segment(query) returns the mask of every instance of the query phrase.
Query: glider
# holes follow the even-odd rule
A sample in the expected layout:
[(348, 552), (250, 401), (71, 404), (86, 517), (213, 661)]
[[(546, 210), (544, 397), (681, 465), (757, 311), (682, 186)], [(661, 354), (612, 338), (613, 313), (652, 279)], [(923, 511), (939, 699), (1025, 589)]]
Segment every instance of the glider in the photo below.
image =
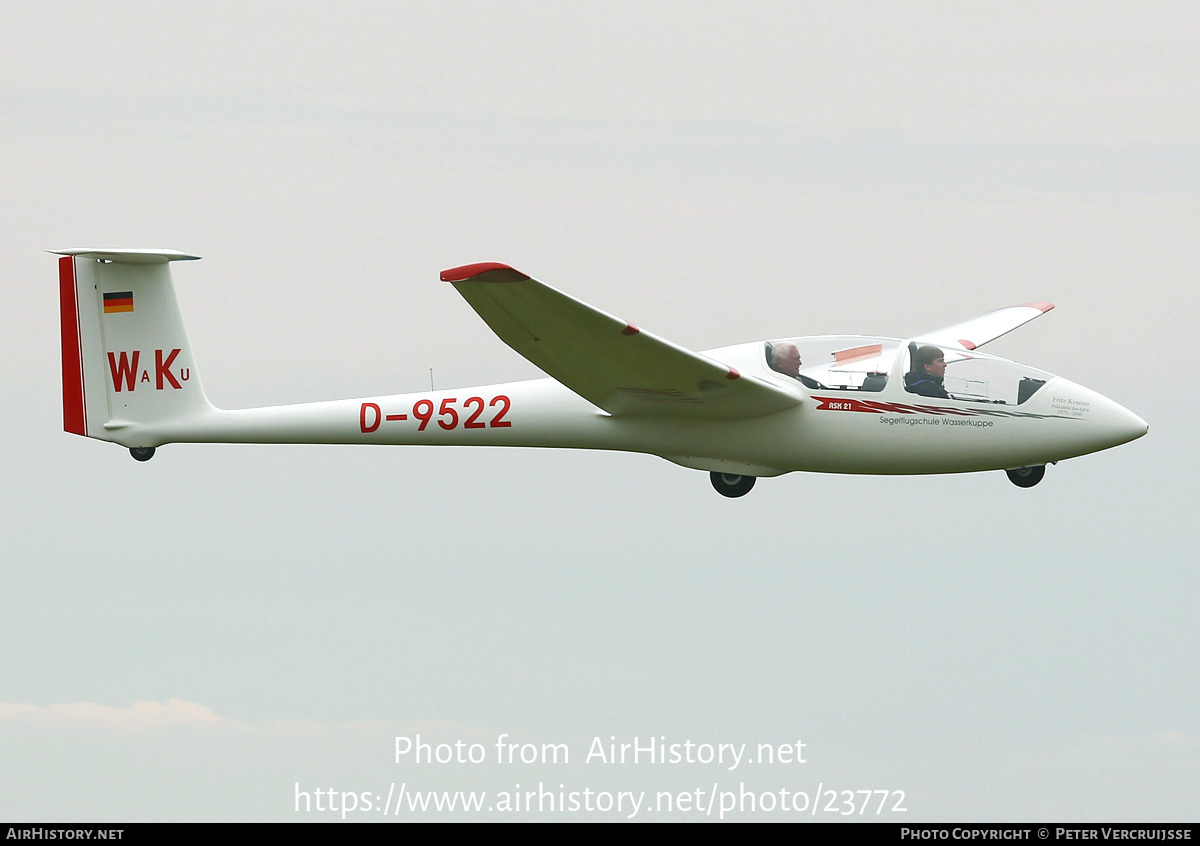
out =
[(503, 341), (551, 377), (507, 384), (238, 410), (217, 409), (204, 394), (171, 280), (170, 263), (199, 257), (171, 250), (59, 249), (64, 431), (122, 445), (142, 462), (169, 443), (284, 443), (509, 446), (617, 450), (656, 455), (688, 468), (707, 471), (717, 492), (733, 498), (747, 493), (758, 478), (798, 471), (867, 474), (920, 474), (1004, 470), (1016, 485), (1029, 488), (1041, 481), (1047, 464), (1126, 443), (1147, 433), (1147, 423), (1117, 403), (1061, 377), (979, 352), (980, 347), (1053, 309), (1047, 302), (1006, 308), (910, 339), (852, 336), (788, 338), (693, 352), (592, 307), (501, 263), (481, 263), (454, 268), (441, 274)]

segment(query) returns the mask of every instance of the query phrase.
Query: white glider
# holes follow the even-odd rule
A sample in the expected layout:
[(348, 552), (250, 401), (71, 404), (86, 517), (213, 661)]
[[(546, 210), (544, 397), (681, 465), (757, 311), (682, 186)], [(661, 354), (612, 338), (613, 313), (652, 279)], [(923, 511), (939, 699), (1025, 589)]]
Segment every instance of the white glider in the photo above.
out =
[(618, 450), (656, 455), (686, 467), (709, 471), (713, 486), (725, 496), (743, 496), (759, 477), (798, 471), (873, 474), (918, 474), (1005, 470), (1016, 485), (1030, 487), (1042, 479), (1046, 464), (1123, 444), (1147, 433), (1147, 423), (1110, 399), (1052, 374), (982, 353), (978, 348), (1052, 309), (1046, 302), (1002, 309), (910, 340), (856, 336), (825, 336), (750, 343), (697, 353), (666, 341), (498, 263), (476, 264), (445, 271), (443, 275), (502, 340), (553, 378), (497, 385), (241, 410), (216, 409), (203, 392), (171, 280), (169, 262), (199, 258), (173, 250), (59, 250), (64, 430), (122, 445), (141, 461), (168, 443), (338, 443), (548, 447)]

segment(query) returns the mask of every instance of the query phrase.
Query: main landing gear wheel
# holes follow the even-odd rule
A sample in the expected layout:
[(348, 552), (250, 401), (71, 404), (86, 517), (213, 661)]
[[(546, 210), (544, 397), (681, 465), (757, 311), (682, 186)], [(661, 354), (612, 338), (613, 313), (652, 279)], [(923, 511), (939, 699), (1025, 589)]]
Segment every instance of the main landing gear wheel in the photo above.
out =
[(756, 477), (722, 473), (711, 472), (710, 477), (712, 485), (717, 492), (726, 497), (735, 498), (743, 496), (752, 489), (756, 481)]
[(155, 447), (136, 447), (128, 449), (133, 458), (142, 462), (149, 461), (155, 454)]
[(1036, 466), (1026, 467), (1006, 471), (1008, 477), (1013, 484), (1023, 488), (1030, 488), (1038, 484), (1044, 477), (1046, 470), (1045, 464)]

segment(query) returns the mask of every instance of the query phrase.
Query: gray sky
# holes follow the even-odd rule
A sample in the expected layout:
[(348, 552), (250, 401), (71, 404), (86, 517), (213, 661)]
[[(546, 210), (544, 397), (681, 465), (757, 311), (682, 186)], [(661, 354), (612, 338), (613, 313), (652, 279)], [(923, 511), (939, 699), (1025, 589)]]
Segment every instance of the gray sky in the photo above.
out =
[[(293, 811), (295, 788), (378, 793), (404, 781), (410, 789), (503, 790), (544, 782), (577, 790), (900, 789), (909, 820), (1195, 820), (1200, 754), (1194, 446), (1188, 426), (1200, 410), (1179, 345), (1193, 336), (1200, 201), (1200, 14), (1194, 4), (777, 4), (633, 3), (207, 4), (6, 4), (0, 35), (0, 183), (8, 262), (2, 516), (4, 587), (0, 597), (0, 817), (8, 819), (318, 819)], [(764, 481), (743, 501), (717, 497), (703, 474), (643, 456), (548, 451), (330, 447), (170, 446), (142, 466), (122, 450), (61, 432), (56, 265), (41, 249), (83, 246), (169, 247), (206, 256), (173, 269), (207, 395), (224, 408), (422, 390), (433, 367), (439, 387), (528, 379), (538, 371), (501, 343), (437, 273), (468, 261), (499, 260), (694, 350), (768, 337), (834, 333), (917, 334), (1003, 305), (1049, 299), (1058, 309), (988, 348), (1100, 390), (1149, 421), (1150, 436), (1119, 449), (1059, 464), (1036, 490), (1017, 490), (1000, 473), (904, 478), (792, 475)], [(584, 764), (592, 737), (806, 745), (806, 764), (745, 767)], [(428, 739), (568, 743), (570, 765), (395, 765), (392, 738), (419, 732)]]

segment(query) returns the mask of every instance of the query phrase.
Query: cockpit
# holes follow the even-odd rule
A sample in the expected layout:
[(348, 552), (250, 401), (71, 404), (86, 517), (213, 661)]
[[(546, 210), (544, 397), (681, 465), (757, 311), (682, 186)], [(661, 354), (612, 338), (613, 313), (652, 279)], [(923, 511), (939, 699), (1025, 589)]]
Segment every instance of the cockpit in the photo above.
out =
[(1032, 397), (1052, 378), (1051, 374), (1017, 363), (993, 357), (976, 351), (944, 350), (935, 346), (908, 342), (905, 352), (905, 387), (910, 393), (939, 396), (927, 392), (929, 381), (936, 381), (949, 398), (968, 401), (1012, 405), (1022, 404)]
[(768, 366), (777, 373), (794, 378), (811, 390), (837, 390), (879, 392), (885, 387), (902, 342), (891, 339), (881, 339), (856, 336), (826, 336), (769, 341), (763, 346)]
[(1020, 405), (1032, 397), (1054, 376), (1043, 371), (973, 350), (946, 349), (893, 339), (852, 336), (825, 336), (768, 341), (763, 347), (766, 364), (776, 373), (796, 379), (809, 390), (860, 392), (881, 392), (892, 382), (914, 397), (941, 397), (963, 401), (1011, 405)]

